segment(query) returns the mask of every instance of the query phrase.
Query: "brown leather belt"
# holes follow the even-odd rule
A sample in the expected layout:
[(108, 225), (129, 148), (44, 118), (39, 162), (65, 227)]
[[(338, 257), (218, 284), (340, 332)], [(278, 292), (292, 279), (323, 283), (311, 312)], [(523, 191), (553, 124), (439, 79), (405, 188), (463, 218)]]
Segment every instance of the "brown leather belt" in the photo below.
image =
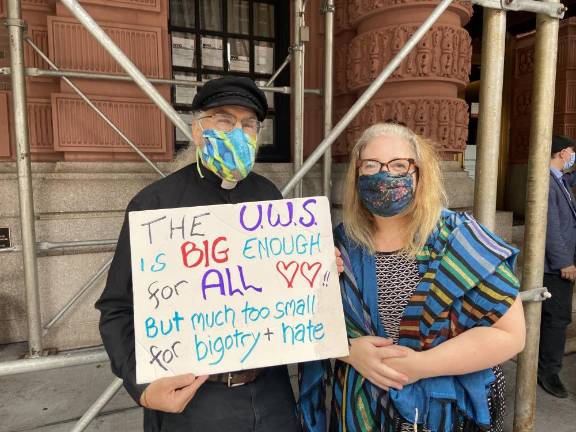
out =
[(242, 371), (235, 372), (225, 373), (210, 375), (208, 381), (223, 383), (230, 387), (234, 387), (244, 385), (254, 381), (258, 377), (262, 371), (262, 369), (251, 369)]

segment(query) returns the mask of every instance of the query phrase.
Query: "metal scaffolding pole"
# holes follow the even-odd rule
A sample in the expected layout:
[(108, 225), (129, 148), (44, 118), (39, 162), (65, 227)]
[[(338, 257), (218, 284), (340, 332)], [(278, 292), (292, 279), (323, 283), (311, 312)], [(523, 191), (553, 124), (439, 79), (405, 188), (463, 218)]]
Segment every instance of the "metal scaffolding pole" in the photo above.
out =
[(453, 0), (442, 0), (430, 15), (396, 55), (352, 106), (348, 111), (312, 153), (293, 177), (282, 190), (282, 194), (285, 196), (292, 191), (305, 175), (331, 146), (336, 139), (344, 130), (400, 64), (442, 14), (450, 5)]
[(190, 128), (178, 114), (170, 104), (154, 87), (133, 63), (76, 0), (60, 0), (78, 20), (94, 37), (99, 44), (109, 53), (144, 92), (166, 115), (170, 120), (184, 135), (191, 143), (193, 140)]
[[(293, 168), (295, 173), (300, 170), (303, 163), (304, 125), (304, 47), (302, 38), (304, 15), (304, 6), (302, 0), (293, 0), (292, 6), (293, 18), (293, 44), (292, 48), (293, 80), (293, 98), (294, 104), (293, 108), (294, 112), (293, 125)], [(302, 183), (300, 181), (295, 184), (294, 193), (295, 197), (302, 197)]]
[[(266, 83), (263, 89), (268, 88), (273, 84), (275, 80), (289, 63), (290, 63), (291, 59), (291, 54), (289, 53), (286, 57), (284, 61), (269, 79)], [(290, 89), (288, 86), (288, 91), (285, 93), (290, 93)]]
[[(333, 85), (333, 48), (334, 26), (334, 18), (335, 8), (333, 0), (325, 0), (323, 11), (325, 15), (325, 29), (324, 48), (325, 52), (324, 63), (324, 88), (323, 97), (324, 119), (324, 138), (327, 137), (332, 127)], [(332, 183), (331, 179), (332, 173), (332, 150), (331, 147), (324, 153), (322, 174), (323, 176), (323, 194), (331, 200), (331, 189)]]
[[(524, 240), (524, 259), (521, 291), (542, 287), (545, 246), (549, 179), (549, 168), (553, 127), (554, 103), (559, 23), (558, 19), (541, 14), (537, 15), (532, 102), (532, 109), (526, 197), (526, 224)], [(541, 302), (537, 302), (524, 305), (527, 331), (525, 348), (518, 358), (513, 432), (532, 432), (534, 428), (536, 397)]]
[[(89, 240), (79, 241), (57, 242), (37, 242), (36, 245), (37, 251), (48, 251), (57, 249), (61, 249), (75, 247), (79, 247), (102, 246), (114, 245), (117, 243), (117, 239), (108, 239), (104, 240)], [(22, 250), (22, 245), (15, 245), (15, 246), (0, 249), (0, 254), (5, 253), (18, 252)]]
[(123, 381), (119, 378), (115, 378), (112, 382), (82, 416), (71, 430), (71, 432), (83, 432), (106, 405), (117, 393), (123, 385)]
[(483, 224), (492, 231), (495, 227), (497, 192), (497, 175), (499, 163), (499, 153), (501, 134), (502, 97), (503, 91), (505, 46), (506, 36), (506, 11), (484, 8), (483, 17), (480, 92), (480, 106), (478, 132), (474, 200), (474, 215)]
[(44, 371), (74, 366), (85, 365), (90, 364), (107, 362), (109, 359), (105, 349), (99, 348), (86, 349), (54, 355), (4, 362), (0, 362), (0, 377), (15, 375), (24, 373)]
[[(48, 70), (36, 68), (26, 68), (26, 75), (34, 77), (63, 77), (84, 79), (97, 80), (123, 81), (134, 82), (130, 76), (91, 72), (74, 71)], [(205, 84), (205, 82), (201, 82), (181, 80), (169, 79), (147, 78), (152, 84), (163, 84), (176, 85), (186, 87), (199, 87)], [(286, 94), (290, 94), (290, 87), (285, 86), (279, 87), (258, 86), (262, 91), (266, 92)], [(10, 68), (0, 68), (0, 74), (8, 76), (11, 72)], [(306, 89), (306, 93), (313, 93), (317, 94), (321, 91), (318, 89)]]
[(8, 0), (6, 25), (9, 31), (12, 94), (14, 135), (16, 143), (16, 161), (18, 176), (20, 215), (22, 238), (22, 249), (26, 295), (26, 303), (28, 330), (29, 356), (34, 357), (42, 355), (42, 331), (36, 249), (33, 192), (31, 173), (30, 151), (28, 139), (28, 129), (26, 89), (24, 65), (23, 33), (25, 25), (21, 18), (21, 5), (20, 0)]

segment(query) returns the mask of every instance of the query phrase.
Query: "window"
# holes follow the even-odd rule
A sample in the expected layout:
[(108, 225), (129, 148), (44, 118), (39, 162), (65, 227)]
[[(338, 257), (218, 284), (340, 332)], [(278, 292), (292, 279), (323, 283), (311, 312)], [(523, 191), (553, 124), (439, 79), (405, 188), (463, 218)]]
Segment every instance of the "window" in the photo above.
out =
[[(284, 59), (288, 51), (290, 27), (289, 16), (289, 2), (268, 0), (170, 0), (170, 19), (169, 26), (172, 43), (172, 66), (174, 79), (200, 82), (227, 75), (247, 76), (255, 80), (257, 84), (264, 85)], [(288, 161), (290, 156), (290, 106), (289, 96), (266, 92), (270, 110), (259, 138), (260, 147), (258, 161)], [(172, 102), (186, 122), (190, 122), (191, 104), (197, 89), (191, 87), (173, 86)], [(275, 85), (282, 86), (289, 85), (289, 72), (287, 67), (275, 81)], [(187, 144), (182, 134), (175, 131), (176, 148)]]

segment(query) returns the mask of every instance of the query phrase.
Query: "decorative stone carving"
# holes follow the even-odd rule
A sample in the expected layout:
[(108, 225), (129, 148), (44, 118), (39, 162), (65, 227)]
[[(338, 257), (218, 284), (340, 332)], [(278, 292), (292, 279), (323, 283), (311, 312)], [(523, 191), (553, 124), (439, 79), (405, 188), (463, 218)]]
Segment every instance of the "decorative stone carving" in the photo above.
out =
[(530, 116), (531, 106), (532, 88), (525, 88), (523, 89), (518, 89), (514, 92), (513, 105), (513, 117), (515, 118), (525, 116)]
[(340, 46), (335, 47), (334, 52), (334, 95), (337, 96), (347, 93), (349, 91), (348, 87), (347, 74), (348, 50), (348, 46), (349, 45), (345, 44)]
[(561, 70), (576, 69), (576, 37), (572, 35), (568, 36), (559, 37), (558, 48), (558, 53), (557, 70)]
[(42, 99), (30, 98), (27, 105), (30, 149), (32, 153), (41, 152), (54, 152), (53, 141), (52, 116), (51, 103), (50, 99)]
[[(351, 25), (355, 25), (359, 21), (367, 18), (371, 15), (381, 12), (385, 9), (399, 7), (404, 7), (416, 5), (429, 5), (433, 7), (437, 6), (438, 2), (429, 0), (348, 0), (348, 11), (349, 21)], [(472, 4), (469, 2), (461, 0), (455, 0), (449, 8), (460, 10), (463, 16), (471, 17), (473, 12)]]
[(335, 9), (334, 20), (335, 32), (336, 34), (343, 31), (352, 29), (351, 28), (349, 21), (347, 3), (348, 5), (348, 0), (335, 0), (334, 3)]
[[(75, 19), (62, 17), (48, 17), (50, 56), (61, 69), (118, 74), (125, 74), (122, 68), (113, 59)], [(163, 68), (163, 43), (160, 27), (108, 24), (101, 24), (102, 27), (111, 38), (145, 75), (152, 77), (161, 77)]]
[[(56, 151), (133, 152), (115, 132), (78, 96), (69, 94), (52, 93), (52, 104), (54, 124), (54, 147)], [(122, 130), (143, 151), (151, 153), (164, 153), (167, 147), (166, 134), (167, 123), (160, 110), (149, 100), (124, 97), (107, 97), (88, 95), (98, 108), (104, 112), (118, 128)]]
[(427, 97), (423, 98), (379, 99), (370, 102), (356, 118), (350, 128), (349, 142), (354, 142), (358, 139), (364, 129), (375, 123), (392, 119), (404, 123), (417, 133), (431, 139), (436, 145), (437, 151), (452, 153), (464, 151), (468, 135), (468, 105), (464, 100), (456, 98)]
[(515, 62), (516, 66), (515, 71), (515, 76), (516, 78), (520, 77), (524, 75), (532, 75), (534, 68), (534, 46), (529, 46), (516, 49), (516, 55)]
[(159, 12), (161, 9), (161, 0), (83, 0), (80, 2), (90, 4), (103, 5), (115, 7), (119, 7), (143, 10)]
[[(46, 27), (30, 26), (28, 30), (28, 34), (32, 40), (44, 53), (48, 53), (49, 48), (48, 45), (48, 31)], [(49, 65), (26, 43), (24, 46), (24, 55), (26, 67), (31, 67), (45, 69), (50, 69)]]
[(50, 2), (49, 0), (23, 0), (22, 3), (22, 9), (25, 10), (48, 11), (51, 11), (51, 7)]
[[(421, 79), (446, 80), (455, 82), (463, 87), (469, 82), (472, 49), (470, 37), (466, 30), (455, 26), (439, 25), (432, 28), (405, 59), (392, 75), (390, 81)], [(418, 25), (398, 25), (384, 28), (359, 35), (350, 42), (347, 73), (348, 88), (357, 90), (369, 85), (398, 52), (417, 29)]]

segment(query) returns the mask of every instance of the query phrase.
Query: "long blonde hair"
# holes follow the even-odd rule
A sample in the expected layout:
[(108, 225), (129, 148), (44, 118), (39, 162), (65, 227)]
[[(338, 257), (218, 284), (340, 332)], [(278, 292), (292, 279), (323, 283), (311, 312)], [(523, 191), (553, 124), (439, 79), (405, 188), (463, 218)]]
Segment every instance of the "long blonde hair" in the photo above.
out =
[(404, 214), (408, 216), (410, 221), (408, 226), (409, 242), (401, 249), (413, 257), (422, 249), (438, 222), (442, 208), (446, 206), (446, 194), (442, 182), (440, 165), (437, 154), (430, 141), (416, 134), (408, 128), (402, 125), (394, 123), (378, 123), (365, 130), (353, 148), (347, 174), (344, 192), (343, 217), (346, 234), (352, 239), (372, 252), (376, 251), (373, 240), (375, 231), (374, 217), (364, 205), (359, 196), (357, 188), (358, 180), (358, 162), (362, 151), (371, 140), (383, 135), (390, 135), (398, 137), (411, 145), (416, 156), (415, 163), (418, 168), (418, 179), (413, 202)]

